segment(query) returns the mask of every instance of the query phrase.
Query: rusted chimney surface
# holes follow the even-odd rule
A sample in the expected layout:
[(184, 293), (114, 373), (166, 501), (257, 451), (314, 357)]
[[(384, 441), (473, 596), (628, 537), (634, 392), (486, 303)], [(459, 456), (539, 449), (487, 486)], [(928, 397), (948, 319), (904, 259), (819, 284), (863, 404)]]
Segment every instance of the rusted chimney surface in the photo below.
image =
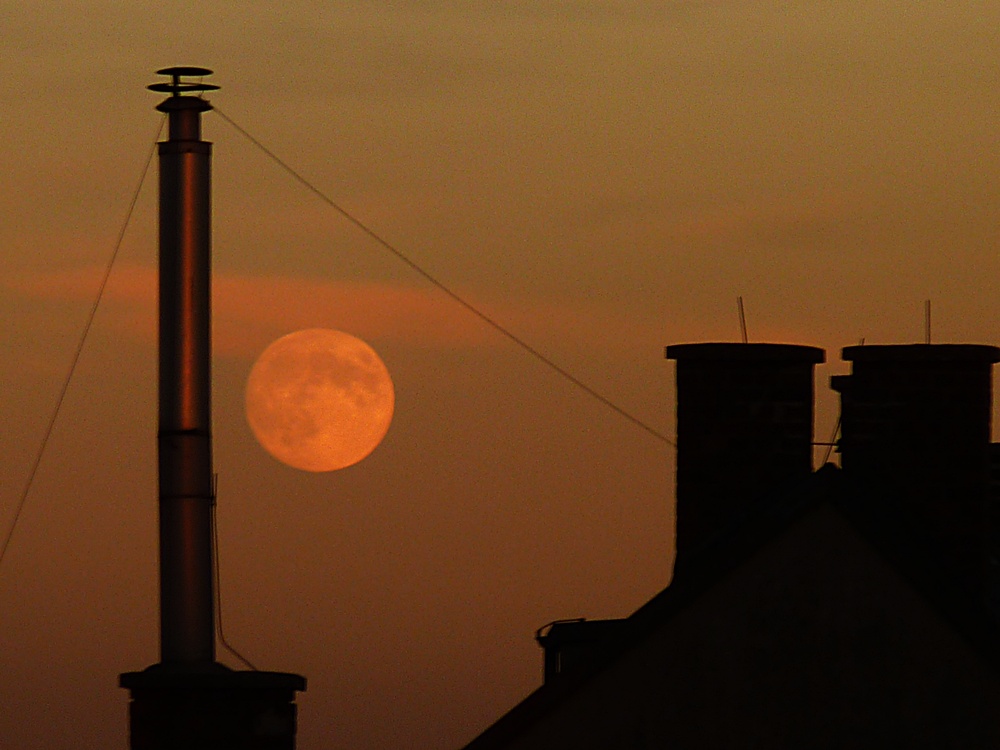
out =
[(972, 587), (981, 591), (988, 535), (991, 461), (992, 365), (1000, 360), (1000, 348), (983, 345), (957, 344), (850, 346), (843, 350), (843, 359), (852, 363), (852, 373), (831, 378), (831, 386), (841, 394), (841, 465), (846, 475), (861, 481), (878, 493), (879, 501), (912, 524), (928, 545), (929, 553), (936, 554), (962, 580), (973, 581)]
[(683, 561), (714, 535), (742, 515), (760, 495), (795, 477), (807, 475), (812, 469), (814, 366), (826, 358), (822, 349), (800, 345), (778, 344), (699, 343), (668, 346), (666, 358), (676, 360), (677, 404), (677, 569), (683, 568)]

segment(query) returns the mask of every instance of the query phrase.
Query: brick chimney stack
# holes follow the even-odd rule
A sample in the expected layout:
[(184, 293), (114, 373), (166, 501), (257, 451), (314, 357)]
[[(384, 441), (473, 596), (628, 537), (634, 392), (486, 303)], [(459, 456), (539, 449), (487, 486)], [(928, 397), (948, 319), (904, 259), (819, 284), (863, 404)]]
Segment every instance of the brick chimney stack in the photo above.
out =
[(950, 569), (958, 580), (969, 581), (974, 594), (982, 595), (987, 555), (991, 465), (992, 365), (1000, 360), (1000, 348), (983, 345), (953, 344), (850, 346), (843, 350), (843, 359), (852, 363), (852, 374), (832, 377), (831, 386), (841, 394), (841, 463), (844, 474), (870, 488), (887, 511), (913, 527), (926, 543), (928, 551)]
[(674, 572), (683, 570), (686, 561), (715, 534), (747, 512), (760, 495), (792, 479), (811, 473), (814, 402), (814, 365), (825, 360), (822, 348), (783, 344), (696, 343), (668, 346), (666, 358), (676, 360), (677, 405), (677, 561)]

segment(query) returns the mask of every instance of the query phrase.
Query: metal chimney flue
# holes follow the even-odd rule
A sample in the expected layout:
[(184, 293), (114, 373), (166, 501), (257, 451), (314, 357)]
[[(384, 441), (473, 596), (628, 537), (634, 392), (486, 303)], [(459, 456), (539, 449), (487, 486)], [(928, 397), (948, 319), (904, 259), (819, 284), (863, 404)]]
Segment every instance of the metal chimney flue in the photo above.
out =
[(307, 686), (303, 676), (282, 672), (235, 671), (216, 661), (213, 531), (215, 497), (211, 429), (211, 144), (201, 139), (201, 115), (212, 107), (200, 94), (219, 87), (202, 82), (211, 70), (195, 67), (176, 67), (159, 70), (171, 80), (149, 86), (152, 91), (170, 94), (157, 108), (168, 115), (168, 140), (159, 143), (160, 187), (159, 220), (159, 325), (158, 466), (160, 570), (160, 662), (144, 670), (120, 674), (120, 685), (130, 691), (129, 726), (131, 750), (294, 750), (297, 722), (294, 694)]
[(171, 94), (157, 109), (168, 114), (168, 140), (159, 144), (160, 182), (159, 227), (159, 406), (158, 457), (161, 623), (161, 661), (167, 663), (195, 665), (215, 661), (212, 541), (212, 506), (214, 502), (211, 433), (211, 231), (210, 172), (211, 144), (201, 140), (201, 114), (212, 107), (204, 98), (184, 94), (217, 89), (213, 84), (182, 82), (182, 77), (202, 77), (212, 72), (203, 68), (184, 67), (160, 70), (172, 78), (170, 83), (153, 84), (150, 89)]

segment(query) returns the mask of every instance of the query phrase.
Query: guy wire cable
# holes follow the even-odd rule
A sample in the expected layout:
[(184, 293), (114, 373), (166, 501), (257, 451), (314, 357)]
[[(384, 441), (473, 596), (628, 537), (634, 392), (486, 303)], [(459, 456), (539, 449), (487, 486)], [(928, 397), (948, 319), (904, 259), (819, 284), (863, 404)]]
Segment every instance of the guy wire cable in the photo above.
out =
[(213, 490), (211, 512), (211, 525), (213, 556), (216, 615), (216, 630), (219, 641), (226, 649), (252, 671), (259, 671), (257, 667), (232, 646), (226, 638), (223, 627), (220, 566), (219, 553), (217, 510), (217, 499), (218, 473), (213, 476)]
[(165, 114), (158, 124), (152, 145), (147, 154), (137, 186), (133, 194), (111, 255), (107, 264), (94, 301), (86, 320), (85, 324), (57, 398), (55, 406), (47, 425), (14, 514), (0, 549), (0, 567), (3, 562), (18, 522), (25, 505), (72, 379), (94, 320), (124, 238), (149, 170), (166, 117)]
[(395, 246), (338, 204), (229, 117), (217, 106), (213, 104), (213, 111), (308, 190), (432, 285), (487, 325), (592, 397), (659, 440), (676, 448), (675, 441), (626, 411), (559, 365), (488, 315), (480, 310), (424, 269)]

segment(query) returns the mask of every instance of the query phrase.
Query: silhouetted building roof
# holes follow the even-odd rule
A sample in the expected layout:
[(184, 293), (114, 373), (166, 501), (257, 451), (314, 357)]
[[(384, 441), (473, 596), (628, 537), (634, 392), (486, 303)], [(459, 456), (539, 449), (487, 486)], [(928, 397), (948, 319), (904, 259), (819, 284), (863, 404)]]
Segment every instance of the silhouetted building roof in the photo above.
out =
[[(673, 583), (625, 620), (555, 622), (537, 634), (544, 651), (545, 683), (467, 746), (467, 750), (500, 748), (911, 747), (1000, 747), (1000, 630), (992, 610), (996, 562), (992, 517), (996, 506), (997, 449), (989, 443), (990, 367), (1000, 356), (995, 347), (853, 347), (843, 353), (855, 369), (833, 383), (843, 397), (842, 470), (830, 464), (813, 473), (802, 470), (799, 443), (812, 444), (812, 364), (822, 358), (802, 347), (730, 353), (711, 344), (668, 348), (678, 360), (678, 557)], [(743, 440), (752, 437), (755, 419), (787, 471), (757, 466), (747, 470), (743, 488), (737, 479), (744, 461), (725, 434), (727, 418)], [(708, 372), (690, 386), (687, 356), (729, 373)], [(711, 387), (738, 391), (718, 395), (739, 414), (711, 413)], [(681, 491), (681, 475), (693, 464), (708, 485)], [(684, 535), (685, 518), (696, 518), (707, 505), (709, 519), (695, 536)], [(707, 424), (685, 423), (685, 413), (708, 412)], [(769, 366), (778, 374), (769, 386)], [(956, 460), (939, 461), (939, 451)]]

